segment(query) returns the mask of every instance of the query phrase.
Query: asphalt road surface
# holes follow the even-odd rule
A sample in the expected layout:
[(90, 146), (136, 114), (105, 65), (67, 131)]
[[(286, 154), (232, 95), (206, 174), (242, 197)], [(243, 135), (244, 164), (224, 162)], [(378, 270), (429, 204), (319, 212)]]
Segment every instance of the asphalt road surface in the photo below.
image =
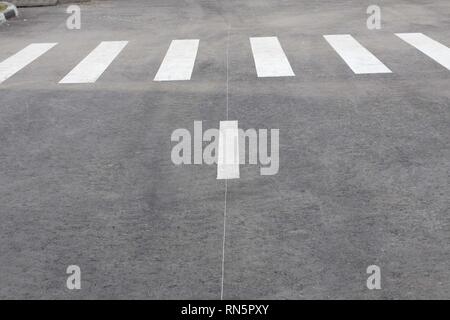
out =
[[(246, 0), (169, 0), (95, 1), (81, 5), (81, 30), (68, 30), (66, 6), (21, 9), (21, 17), (0, 25), (0, 299), (109, 299), (450, 299), (450, 2), (446, 0), (360, 0)], [(240, 164), (238, 179), (217, 179), (218, 165), (176, 165), (171, 161), (172, 131), (184, 127), (192, 133), (195, 121), (203, 121), (203, 129), (219, 128), (221, 121), (237, 121), (240, 129), (279, 129), (279, 173), (263, 177), (259, 165)], [(374, 3), (381, 7), (381, 30), (368, 30), (366, 8)], [(69, 290), (66, 285), (68, 265), (78, 265), (81, 270), (81, 290)], [(368, 290), (366, 268), (376, 264), (381, 270), (381, 290)], [(323, 35), (351, 35), (344, 38), (327, 38)], [(253, 48), (249, 38), (261, 39)], [(409, 33), (409, 43), (400, 36)], [(86, 57), (85, 64), (73, 70)]]

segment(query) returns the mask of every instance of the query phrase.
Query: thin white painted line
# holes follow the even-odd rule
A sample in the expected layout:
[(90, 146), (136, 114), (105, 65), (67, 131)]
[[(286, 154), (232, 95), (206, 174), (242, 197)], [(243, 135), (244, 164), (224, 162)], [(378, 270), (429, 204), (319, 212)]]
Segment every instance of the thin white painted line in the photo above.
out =
[(388, 68), (377, 58), (350, 35), (345, 34), (343, 35), (324, 35), (325, 39), (347, 64), (352, 70), (356, 74), (392, 73), (392, 71)]
[(217, 179), (239, 179), (239, 144), (238, 121), (220, 121), (218, 152)]
[(106, 41), (101, 43), (87, 56), (68, 74), (59, 82), (62, 84), (89, 83), (95, 83), (108, 67), (120, 53), (128, 43), (128, 41)]
[[(227, 201), (228, 185), (228, 181), (229, 180), (225, 179), (225, 187), (224, 204), (223, 227), (222, 251), (221, 277), (221, 290), (220, 299), (223, 300), (224, 294), (224, 288), (225, 266), (225, 258), (226, 238), (226, 234), (227, 212)], [(230, 31), (230, 27), (228, 27), (227, 35), (226, 50), (226, 118), (228, 122), (229, 116), (229, 47)]]
[(277, 37), (251, 37), (250, 41), (254, 59), (256, 69), (258, 77), (284, 77), (295, 76), (290, 64), (285, 54)]
[(190, 80), (192, 75), (199, 46), (199, 39), (194, 39), (190, 40), (173, 40), (153, 81), (177, 81)]
[(436, 41), (421, 33), (396, 33), (396, 37), (397, 36), (429, 57), (449, 70), (450, 70), (450, 48)]
[(228, 29), (227, 33), (227, 37), (226, 56), (226, 120), (229, 120), (229, 43), (230, 33), (230, 29)]
[(23, 49), (17, 53), (0, 63), (0, 84), (6, 80), (35, 60), (52, 48), (58, 43), (33, 43)]
[(224, 285), (225, 265), (225, 254), (226, 234), (227, 213), (227, 197), (228, 183), (226, 179), (225, 181), (225, 185), (224, 206), (223, 227), (223, 231), (222, 252), (222, 263), (221, 286), (221, 290), (220, 299), (223, 300), (224, 294)]

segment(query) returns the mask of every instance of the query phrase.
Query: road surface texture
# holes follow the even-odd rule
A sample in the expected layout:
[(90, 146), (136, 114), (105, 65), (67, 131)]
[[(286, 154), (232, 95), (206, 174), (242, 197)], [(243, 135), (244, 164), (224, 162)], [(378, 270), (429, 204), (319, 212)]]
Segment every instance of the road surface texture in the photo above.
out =
[[(21, 17), (0, 26), (0, 76), (0, 242), (0, 298), (5, 299), (376, 299), (450, 299), (450, 57), (450, 2), (446, 0), (380, 0), (323, 0), (165, 0), (95, 1), (81, 5), (81, 30), (68, 30), (66, 6), (21, 9)], [(171, 133), (181, 127), (193, 132), (194, 120), (203, 121), (203, 129), (218, 128), (221, 121), (236, 120), (242, 129), (280, 129), (280, 162), (278, 175), (261, 176), (259, 165), (241, 164), (239, 179), (217, 180), (217, 165), (175, 165), (171, 160)], [(381, 30), (369, 30), (366, 25), (368, 5), (380, 5), (382, 21)], [(381, 290), (368, 290), (366, 268), (372, 264), (381, 268)], [(66, 284), (68, 265), (81, 267), (81, 290), (68, 290)], [(265, 54), (275, 51), (281, 76), (265, 76)], [(160, 70), (173, 40), (199, 40), (196, 57), (196, 42), (175, 42), (172, 53), (183, 66), (166, 64), (167, 70)], [(74, 68), (99, 46), (110, 54), (93, 56), (77, 72)], [(422, 51), (399, 36), (410, 33)], [(253, 48), (250, 38), (273, 37), (252, 43), (263, 48)], [(357, 72), (362, 65), (375, 72)], [(96, 70), (100, 60), (105, 70)], [(254, 65), (259, 56), (261, 70)], [(350, 35), (335, 38), (324, 35)], [(192, 57), (196, 64), (189, 70)]]

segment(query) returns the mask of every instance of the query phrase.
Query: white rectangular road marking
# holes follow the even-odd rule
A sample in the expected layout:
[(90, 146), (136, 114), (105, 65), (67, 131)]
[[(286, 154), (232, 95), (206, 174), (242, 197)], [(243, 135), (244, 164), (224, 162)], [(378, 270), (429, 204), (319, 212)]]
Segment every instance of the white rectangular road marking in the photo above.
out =
[(217, 175), (217, 179), (236, 179), (240, 177), (239, 170), (239, 144), (238, 121), (221, 121), (220, 124), (219, 134), (218, 155)]
[(0, 63), (0, 84), (16, 73), (45, 53), (56, 45), (58, 43), (33, 43), (23, 49), (17, 53)]
[(192, 40), (174, 40), (172, 41), (163, 61), (153, 81), (175, 81), (190, 80), (194, 67), (199, 45), (199, 39), (194, 39)]
[(256, 69), (258, 77), (284, 77), (295, 76), (290, 64), (285, 54), (277, 37), (251, 37), (250, 41), (254, 59)]
[(324, 35), (325, 39), (347, 64), (352, 70), (356, 74), (392, 73), (392, 71), (388, 68), (377, 58), (350, 35)]
[(450, 48), (436, 41), (421, 33), (397, 33), (396, 35), (403, 40), (414, 47), (434, 60), (449, 70), (450, 70)]
[(128, 43), (128, 41), (105, 41), (107, 42), (102, 42), (87, 56), (68, 74), (59, 82), (63, 84), (88, 83), (94, 83), (103, 73)]

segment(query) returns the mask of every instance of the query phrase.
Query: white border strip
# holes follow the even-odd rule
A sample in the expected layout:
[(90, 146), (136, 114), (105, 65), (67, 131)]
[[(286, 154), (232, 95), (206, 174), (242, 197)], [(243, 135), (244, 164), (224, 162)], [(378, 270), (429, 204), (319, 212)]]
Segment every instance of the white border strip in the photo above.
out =
[(239, 166), (239, 142), (238, 121), (220, 121), (220, 122), (218, 152), (217, 179), (237, 179), (240, 177)]

